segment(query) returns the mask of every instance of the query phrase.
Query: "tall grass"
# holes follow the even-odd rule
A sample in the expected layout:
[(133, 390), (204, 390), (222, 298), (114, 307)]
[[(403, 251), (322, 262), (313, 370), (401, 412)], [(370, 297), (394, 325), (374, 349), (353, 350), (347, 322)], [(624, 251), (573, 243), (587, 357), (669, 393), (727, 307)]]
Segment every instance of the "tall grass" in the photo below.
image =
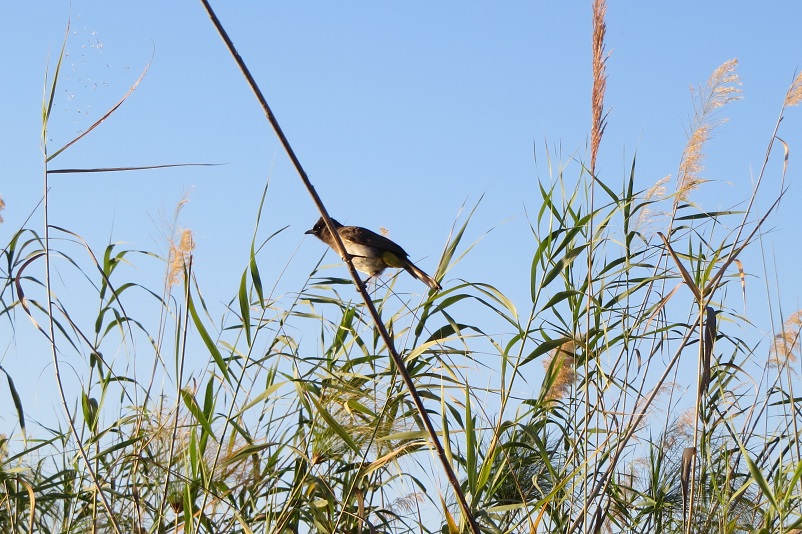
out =
[[(396, 293), (393, 277), (369, 293), (359, 280), (336, 278), (319, 266), (308, 281), (289, 296), (275, 297), (260, 270), (273, 236), (261, 237), (261, 209), (236, 292), (221, 312), (207, 303), (195, 273), (192, 231), (175, 228), (166, 255), (109, 244), (102, 249), (48, 220), (48, 203), (43, 204), (44, 225), (30, 223), (12, 232), (3, 250), (0, 318), (10, 331), (37, 330), (50, 347), (54, 385), (61, 399), (62, 419), (56, 428), (31, 427), (17, 380), (3, 369), (20, 431), (0, 438), (0, 529), (4, 532), (365, 532), (799, 532), (802, 478), (798, 365), (800, 312), (784, 315), (771, 343), (762, 342), (742, 309), (747, 274), (740, 259), (762, 235), (768, 216), (780, 210), (789, 148), (777, 137), (788, 108), (802, 101), (802, 76), (796, 77), (783, 102), (753, 192), (739, 210), (711, 212), (693, 203), (703, 179), (704, 145), (739, 92), (735, 60), (726, 62), (696, 91), (694, 120), (673, 189), (665, 181), (639, 190), (635, 160), (623, 180), (598, 175), (596, 165), (605, 126), (605, 2), (594, 3), (592, 122), (588, 163), (536, 161), (548, 174), (538, 181), (538, 209), (529, 222), (534, 245), (527, 300), (515, 302), (486, 281), (449, 281), (442, 292), (417, 297)], [(43, 107), (44, 197), (48, 200), (47, 178), (53, 174), (147, 169), (53, 169), (58, 157), (84, 135), (52, 151), (46, 143), (61, 62), (49, 79)], [(471, 246), (463, 242), (470, 215), (457, 222), (436, 269), (440, 280)], [(84, 280), (81, 301), (97, 303), (91, 318), (52, 289), (59, 277)], [(159, 288), (143, 283), (131, 267), (165, 273)], [(505, 342), (485, 331), (500, 318), (507, 327)], [(60, 371), (67, 355), (77, 381), (66, 381)], [(780, 176), (767, 172), (769, 159), (785, 159)], [(303, 177), (302, 169), (276, 122), (276, 129)], [(774, 196), (762, 212), (755, 199), (761, 194)], [(266, 99), (249, 78), (272, 121)], [(111, 117), (127, 95), (95, 125)]]

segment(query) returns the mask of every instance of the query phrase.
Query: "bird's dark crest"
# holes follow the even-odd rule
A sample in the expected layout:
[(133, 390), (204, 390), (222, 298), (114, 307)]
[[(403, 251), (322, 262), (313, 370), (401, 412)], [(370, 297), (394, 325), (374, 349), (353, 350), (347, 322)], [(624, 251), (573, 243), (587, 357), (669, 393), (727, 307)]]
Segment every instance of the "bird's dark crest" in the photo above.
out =
[[(310, 231), (305, 232), (305, 233), (314, 235), (319, 236), (323, 231), (326, 227), (325, 220), (321, 216)], [(339, 228), (343, 226), (336, 220), (332, 218), (332, 222), (335, 228)]]

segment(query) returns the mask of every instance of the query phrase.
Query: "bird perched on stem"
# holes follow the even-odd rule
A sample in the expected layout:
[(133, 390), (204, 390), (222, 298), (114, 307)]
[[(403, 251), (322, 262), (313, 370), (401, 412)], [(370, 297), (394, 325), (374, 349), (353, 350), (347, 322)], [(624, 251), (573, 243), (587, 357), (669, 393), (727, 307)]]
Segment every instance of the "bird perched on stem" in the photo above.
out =
[[(380, 275), (387, 267), (398, 268), (403, 268), (415, 278), (423, 282), (432, 289), (438, 291), (442, 289), (439, 283), (416, 266), (408, 259), (408, 255), (399, 245), (387, 238), (365, 228), (354, 226), (343, 226), (332, 218), (332, 222), (338, 233), (346, 251), (350, 256), (353, 264), (356, 269), (372, 277)], [(314, 235), (332, 248), (335, 248), (333, 236), (326, 225), (322, 216), (312, 228), (304, 233)]]

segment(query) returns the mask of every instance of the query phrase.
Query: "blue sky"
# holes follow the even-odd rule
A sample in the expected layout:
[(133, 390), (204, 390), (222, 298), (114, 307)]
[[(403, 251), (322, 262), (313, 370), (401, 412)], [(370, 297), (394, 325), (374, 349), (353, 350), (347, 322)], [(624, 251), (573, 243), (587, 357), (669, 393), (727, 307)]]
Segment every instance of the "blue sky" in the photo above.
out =
[[(538, 210), (537, 178), (548, 180), (544, 146), (561, 147), (562, 162), (584, 158), (590, 115), (590, 2), (517, 2), (496, 3), (216, 2), (217, 13), (261, 87), (329, 211), (343, 223), (387, 229), (423, 269), (431, 272), (463, 205), (472, 206), (484, 195), (466, 237), (470, 242), (495, 229), (446, 277), (444, 286), (459, 278), (491, 283), (525, 307), (528, 295), (528, 271), (534, 246), (525, 214)], [(196, 162), (226, 164), (133, 173), (52, 176), (51, 221), (81, 235), (98, 251), (110, 241), (122, 241), (137, 249), (164, 250), (164, 222), (186, 193), (189, 199), (178, 225), (193, 229), (197, 244), (196, 270), (209, 300), (219, 306), (233, 296), (245, 263), (262, 188), (270, 182), (261, 233), (264, 237), (289, 224), (263, 254), (263, 275), (270, 281), (289, 264), (278, 291), (296, 291), (324, 252), (321, 244), (302, 233), (319, 217), (254, 99), (198, 2), (121, 2), (18, 2), (5, 6), (0, 28), (5, 50), (0, 99), (5, 105), (0, 136), (0, 194), (6, 203), (0, 234), (4, 244), (35, 207), (42, 194), (41, 113), (43, 82), (49, 63), (51, 73), (69, 20), (69, 40), (49, 133), (54, 149), (87, 127), (121, 97), (150, 62), (145, 80), (112, 118), (51, 163), (51, 168), (125, 166)], [(668, 174), (675, 178), (693, 110), (688, 86), (705, 82), (712, 71), (728, 59), (738, 58), (744, 99), (725, 109), (729, 120), (708, 144), (705, 177), (711, 180), (693, 199), (708, 210), (727, 209), (748, 196), (786, 91), (802, 58), (799, 30), (802, 5), (796, 2), (676, 2), (612, 2), (608, 10), (608, 125), (597, 168), (604, 181), (619, 184), (637, 151), (637, 186), (645, 189)], [(788, 310), (798, 308), (795, 277), (800, 218), (794, 154), (802, 144), (802, 110), (791, 110), (780, 136), (791, 145), (790, 192), (774, 219), (766, 253), (776, 256)], [(18, 342), (2, 339), (0, 361), (9, 370), (19, 366)], [(30, 354), (27, 372), (41, 373), (49, 357)], [(746, 270), (760, 274), (759, 258), (752, 257)], [(41, 212), (36, 211), (32, 225), (41, 229)], [(420, 290), (410, 278), (402, 287)], [(32, 373), (38, 384), (51, 380)]]

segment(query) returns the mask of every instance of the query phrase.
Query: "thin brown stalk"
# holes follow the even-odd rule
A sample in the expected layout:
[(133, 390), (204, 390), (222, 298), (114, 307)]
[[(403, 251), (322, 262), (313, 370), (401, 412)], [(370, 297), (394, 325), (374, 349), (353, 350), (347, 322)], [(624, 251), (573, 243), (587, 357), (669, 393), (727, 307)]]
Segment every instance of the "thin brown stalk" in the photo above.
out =
[[(606, 10), (606, 0), (594, 0), (593, 7), (592, 65), (593, 75), (593, 85), (591, 95), (591, 118), (592, 116), (590, 147), (591, 154), (590, 165), (590, 201), (589, 212), (593, 213), (595, 209), (595, 196), (596, 162), (599, 148), (605, 127), (606, 117), (604, 110), (604, 98), (606, 87), (606, 67), (605, 44), (606, 24), (605, 20)], [(594, 252), (592, 244), (587, 255), (587, 307), (585, 331), (590, 333), (591, 315), (591, 304), (593, 300), (593, 262)], [(584, 385), (584, 419), (585, 425), (589, 424), (591, 411), (590, 400), (590, 380), (585, 380)], [(582, 517), (587, 518), (590, 501), (587, 482), (583, 486), (583, 502)], [(591, 359), (585, 350), (584, 371), (586, 377), (591, 376)], [(588, 233), (591, 244), (594, 237), (594, 218), (590, 218)], [(589, 457), (589, 440), (583, 439), (585, 459)], [(588, 464), (584, 463), (584, 480), (590, 480), (587, 470)], [(589, 429), (586, 425), (582, 430), (584, 434), (588, 435)], [(588, 526), (585, 521), (585, 531)]]
[(284, 149), (321, 214), (329, 230), (334, 237), (334, 248), (346, 264), (353, 280), (389, 352), (392, 359), (408, 390), (433, 446), (460, 505), (466, 521), (474, 534), (480, 534), (479, 526), (473, 514), (432, 422), (403, 359), (394, 347), (393, 341), (379, 315), (339, 236), (334, 227), (326, 208), (296, 155), (259, 87), (207, 0), (201, 0), (205, 10), (258, 100), (266, 116)]

